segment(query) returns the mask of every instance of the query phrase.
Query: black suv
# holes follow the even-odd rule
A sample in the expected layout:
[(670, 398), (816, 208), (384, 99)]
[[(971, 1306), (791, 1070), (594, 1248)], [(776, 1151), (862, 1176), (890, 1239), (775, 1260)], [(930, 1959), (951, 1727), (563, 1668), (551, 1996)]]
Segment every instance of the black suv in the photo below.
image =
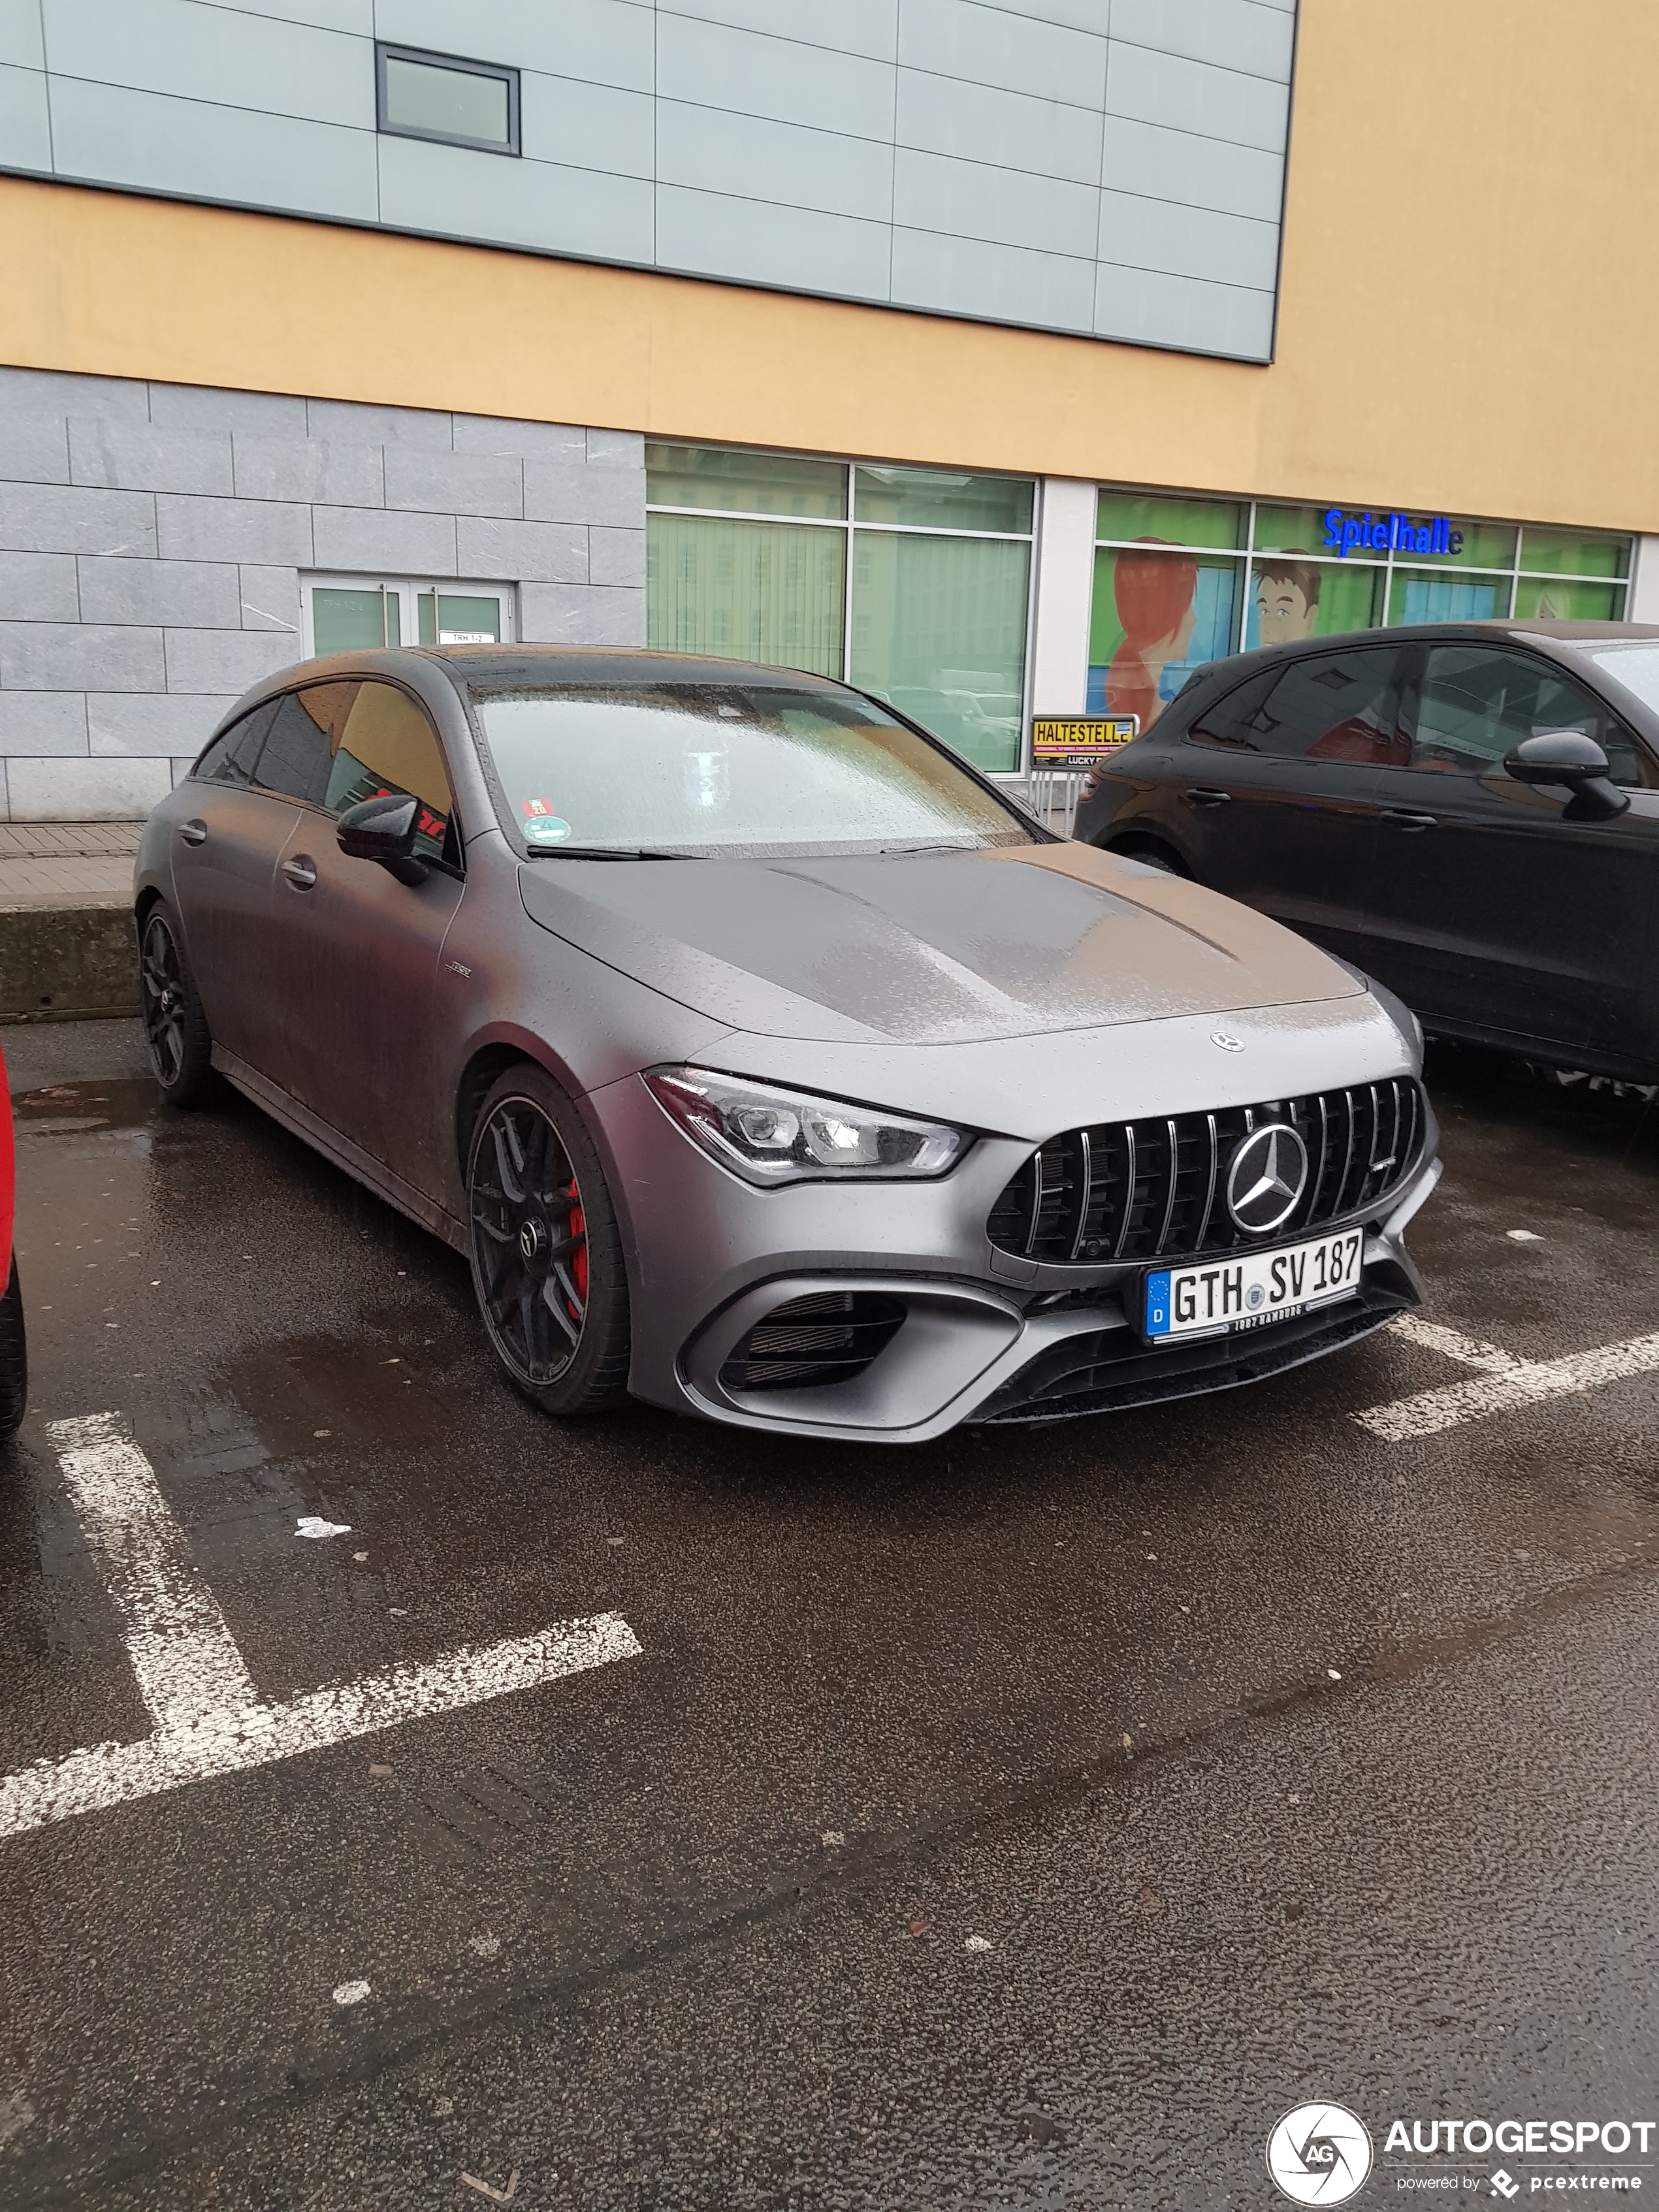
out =
[(1078, 809), (1077, 837), (1181, 874), (1261, 908), (1360, 966), (1405, 999), (1431, 1030), (1638, 1081), (1659, 1079), (1659, 962), (1654, 896), (1659, 855), (1659, 625), (1487, 622), (1350, 634), (1234, 656), (1198, 670), (1150, 731), (1102, 764)]

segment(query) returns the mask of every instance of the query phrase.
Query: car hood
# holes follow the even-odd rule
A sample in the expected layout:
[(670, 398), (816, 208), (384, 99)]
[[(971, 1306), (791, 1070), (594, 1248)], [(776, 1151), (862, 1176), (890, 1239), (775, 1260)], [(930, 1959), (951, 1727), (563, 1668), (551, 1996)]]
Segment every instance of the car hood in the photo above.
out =
[(552, 856), (520, 866), (522, 904), (532, 921), (629, 976), (702, 1012), (750, 1033), (842, 1042), (966, 1042), (1349, 998), (1362, 992), (1350, 972), (1277, 923), (1188, 882), (1074, 842), (966, 852), (789, 860), (596, 861)]

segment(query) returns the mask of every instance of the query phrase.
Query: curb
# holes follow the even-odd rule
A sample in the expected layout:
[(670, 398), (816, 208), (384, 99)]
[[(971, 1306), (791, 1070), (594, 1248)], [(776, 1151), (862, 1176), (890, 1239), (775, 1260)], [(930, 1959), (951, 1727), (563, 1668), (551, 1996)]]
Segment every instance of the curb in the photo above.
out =
[(0, 909), (0, 1023), (133, 1016), (140, 1012), (136, 926), (131, 908), (123, 904), (80, 907), (31, 906)]

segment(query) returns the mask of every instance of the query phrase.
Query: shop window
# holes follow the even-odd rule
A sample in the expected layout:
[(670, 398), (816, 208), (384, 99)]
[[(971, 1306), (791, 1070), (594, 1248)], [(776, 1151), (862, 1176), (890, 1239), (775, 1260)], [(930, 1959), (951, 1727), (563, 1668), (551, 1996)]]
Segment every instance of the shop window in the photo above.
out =
[(1520, 565), (1522, 574), (1622, 580), (1628, 575), (1630, 544), (1628, 538), (1592, 536), (1583, 532), (1528, 527), (1522, 534)]
[(511, 641), (514, 633), (510, 586), (404, 578), (380, 580), (327, 577), (302, 579), (307, 656), (406, 645)]
[(377, 125), (382, 133), (417, 137), (478, 149), (516, 155), (520, 150), (520, 75), (514, 68), (381, 43), (377, 46)]
[(983, 769), (1006, 773), (1020, 767), (1035, 494), (1031, 479), (652, 443), (647, 446), (647, 642), (653, 648), (750, 660), (841, 678), (885, 700)]

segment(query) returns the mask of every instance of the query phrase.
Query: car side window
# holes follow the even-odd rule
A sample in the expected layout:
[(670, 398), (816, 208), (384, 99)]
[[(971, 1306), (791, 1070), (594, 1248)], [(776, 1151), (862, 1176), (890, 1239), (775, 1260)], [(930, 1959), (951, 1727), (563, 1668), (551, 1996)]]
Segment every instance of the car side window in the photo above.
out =
[(1257, 750), (1252, 733), (1252, 720), (1278, 680), (1281, 671), (1276, 666), (1260, 672), (1228, 692), (1197, 716), (1188, 734), (1189, 740), (1237, 750)]
[(264, 738), (276, 711), (276, 702), (266, 702), (221, 732), (206, 749), (191, 772), (191, 780), (245, 787), (252, 781)]
[(1638, 787), (1647, 780), (1642, 750), (1606, 704), (1566, 674), (1526, 654), (1475, 646), (1444, 646), (1430, 649), (1416, 720), (1410, 765), (1429, 772), (1482, 775), (1499, 767), (1504, 757), (1526, 738), (1551, 730), (1577, 730), (1592, 738), (1607, 750), (1613, 781)]
[[(1301, 657), (1263, 672), (1220, 704), (1225, 713), (1221, 741), (1271, 756), (1384, 764), (1404, 761), (1407, 743), (1396, 728), (1394, 683), (1396, 648), (1371, 647)], [(1216, 709), (1201, 719), (1202, 733), (1210, 735)]]
[(309, 686), (280, 698), (258, 761), (254, 780), (258, 788), (290, 799), (322, 805), (327, 790), (335, 735), (343, 726), (359, 687), (355, 682), (340, 682)]
[(459, 866), (459, 844), (453, 828), (453, 803), (438, 736), (426, 713), (413, 698), (393, 685), (372, 680), (363, 682), (336, 738), (323, 805), (337, 815), (368, 799), (389, 793), (412, 795), (420, 802), (414, 850), (422, 858)]

